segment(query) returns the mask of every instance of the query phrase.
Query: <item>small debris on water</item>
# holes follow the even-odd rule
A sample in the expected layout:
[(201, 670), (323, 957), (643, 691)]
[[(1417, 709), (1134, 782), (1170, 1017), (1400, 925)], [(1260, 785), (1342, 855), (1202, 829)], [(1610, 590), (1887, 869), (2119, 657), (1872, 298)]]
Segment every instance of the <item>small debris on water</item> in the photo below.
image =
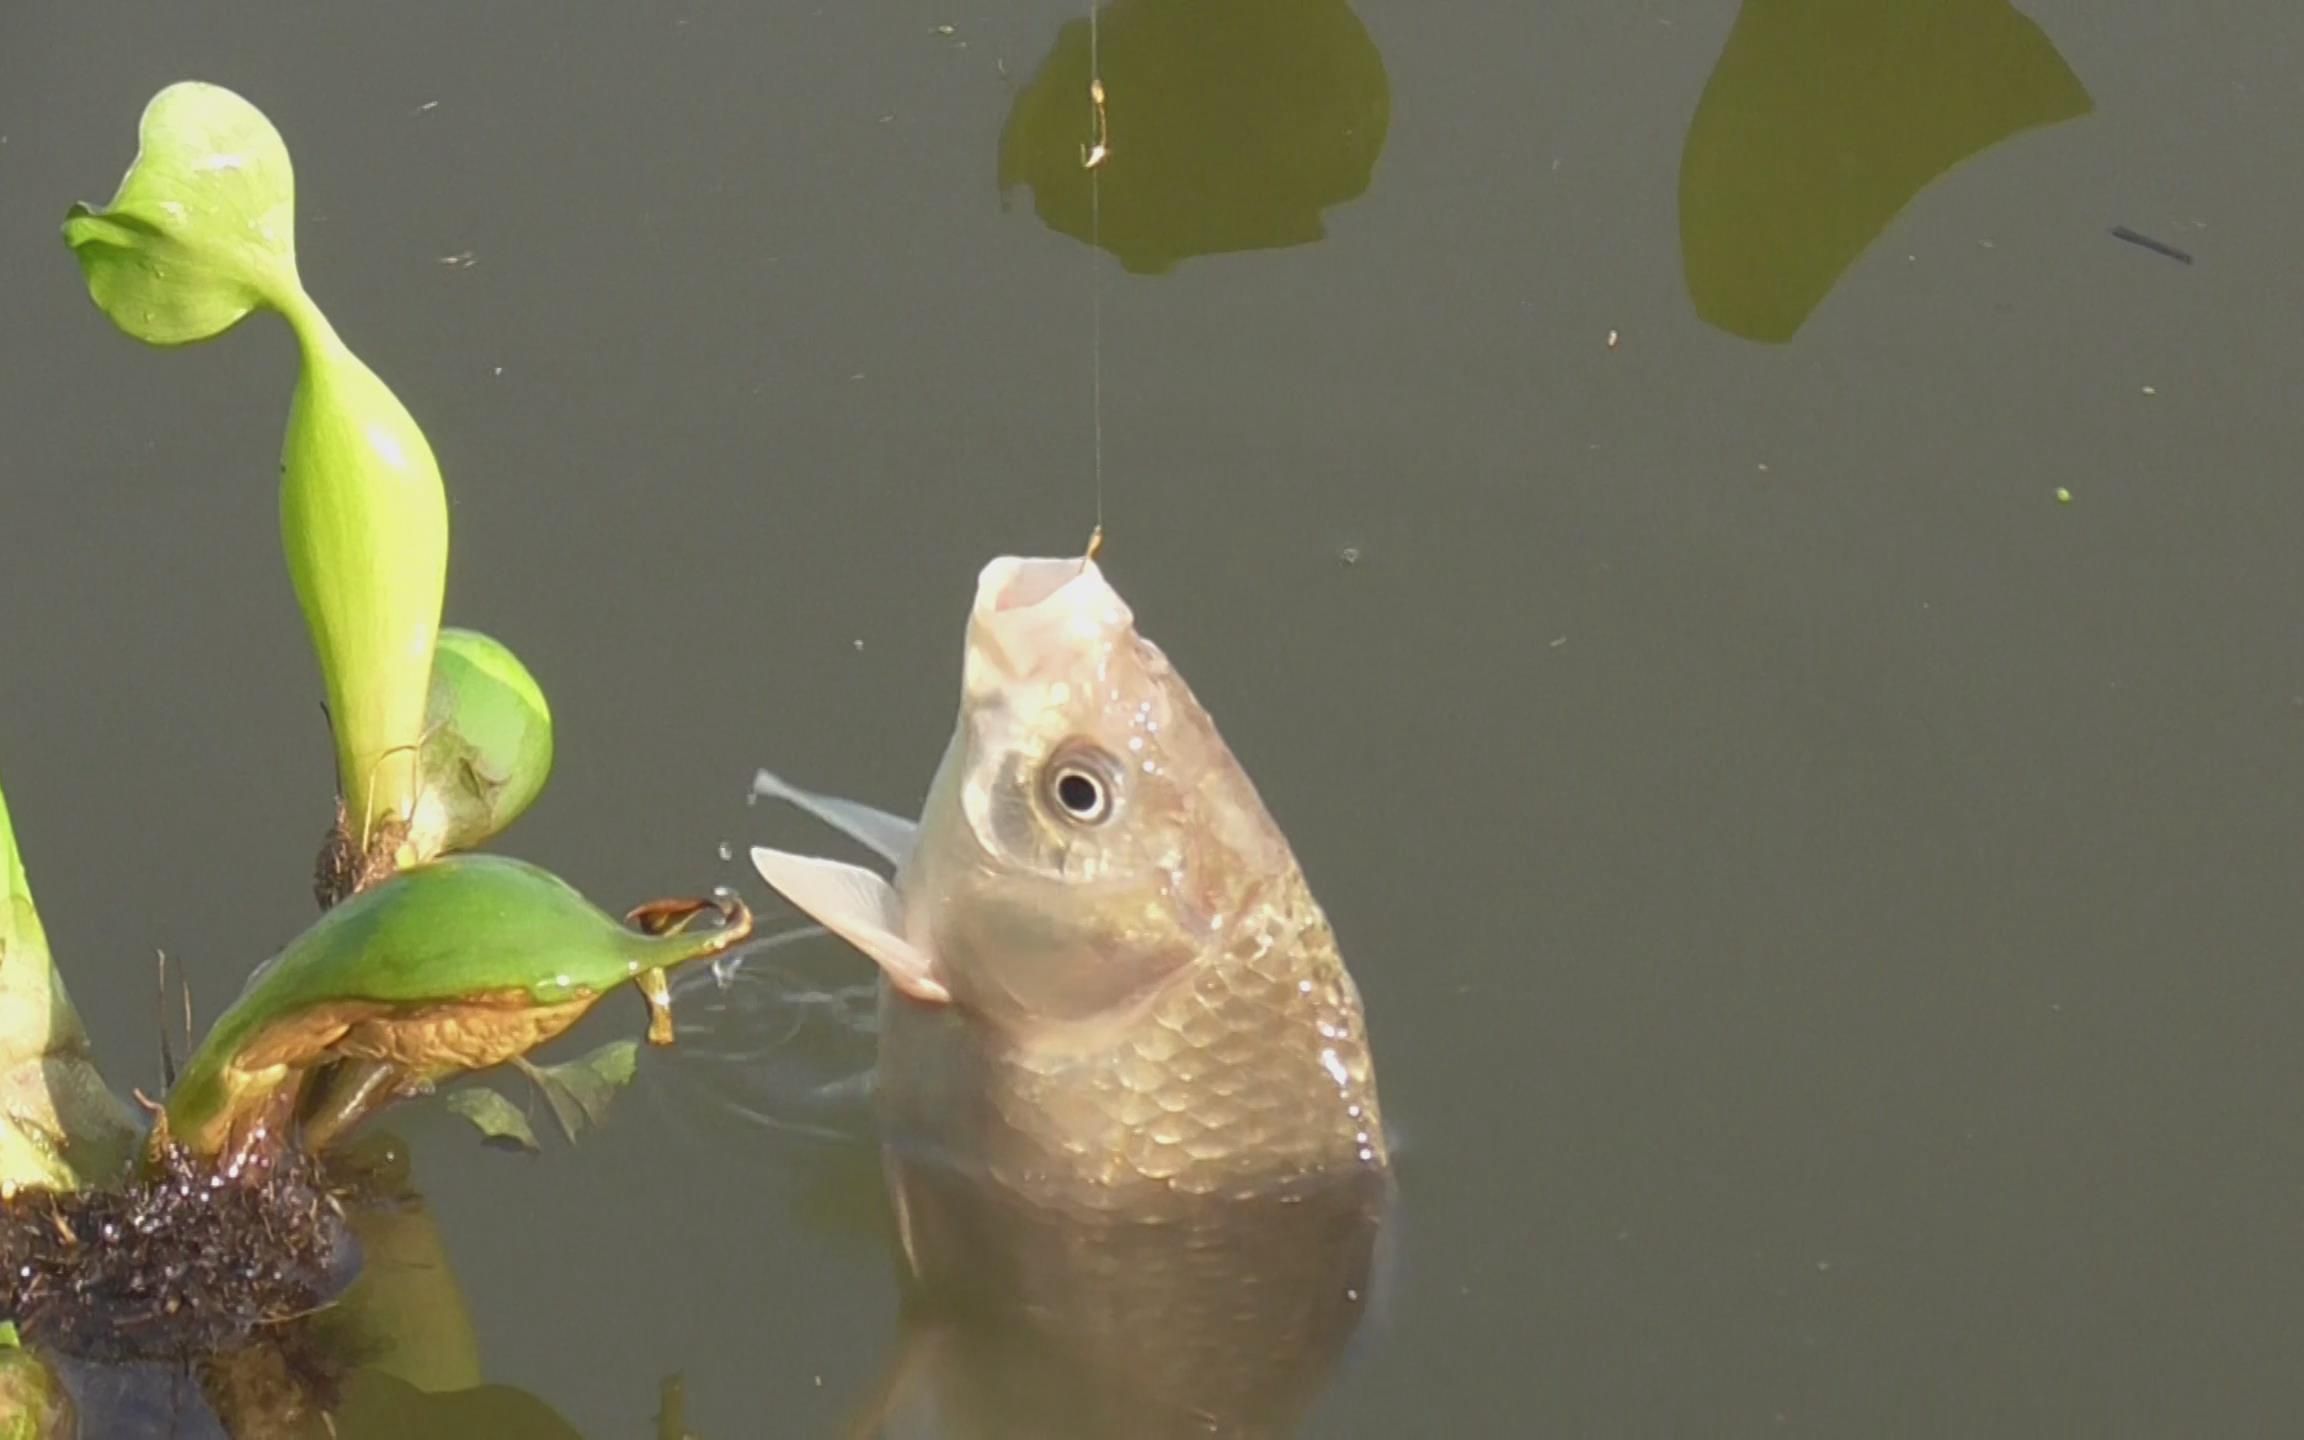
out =
[(1338, 552), (1338, 559), (1347, 566), (1357, 565), (1362, 557), (1362, 551), (1358, 546), (1348, 545), (1341, 548)]
[(861, 653), (865, 647), (865, 641), (860, 637), (852, 640), (852, 647), (856, 652)]
[(493, 367), (493, 375), (499, 377), (504, 373), (501, 365)]
[(955, 27), (949, 24), (941, 24), (934, 27), (934, 33), (940, 36), (949, 37), (956, 33)]
[(1548, 648), (1556, 649), (1564, 647), (1568, 642), (1569, 637), (1565, 635), (1561, 635), (1548, 642)]
[(436, 99), (419, 104), (414, 113), (420, 114), (432, 111), (439, 106), (440, 102)]
[(2071, 504), (2073, 497), (2072, 493), (2068, 487), (2059, 486), (2054, 491), (2055, 498), (2059, 504)]
[(1613, 350), (1618, 348), (1620, 336), (1618, 330), (1612, 329), (1607, 332), (1606, 345), (1608, 349)]
[(468, 269), (477, 264), (475, 253), (468, 250), (439, 257), (437, 263), (451, 268)]
[(718, 858), (723, 861), (730, 861), (735, 857), (732, 844), (724, 840), (717, 845)]
[(2194, 258), (2190, 253), (2179, 248), (2140, 233), (2124, 225), (2112, 227), (2109, 232), (2113, 237), (2186, 265), (2194, 264)]
[(2157, 394), (2156, 387), (2149, 385), (2144, 385), (2140, 387), (2141, 393), (2147, 396), (2153, 396)]

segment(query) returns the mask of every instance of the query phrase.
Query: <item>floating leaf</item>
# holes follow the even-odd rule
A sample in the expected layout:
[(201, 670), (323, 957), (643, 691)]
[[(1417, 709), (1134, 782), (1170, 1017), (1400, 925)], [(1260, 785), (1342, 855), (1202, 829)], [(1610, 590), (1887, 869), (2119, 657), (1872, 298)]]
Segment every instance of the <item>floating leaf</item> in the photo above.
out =
[(630, 1039), (612, 1041), (575, 1060), (551, 1066), (539, 1066), (524, 1060), (517, 1064), (543, 1094), (567, 1139), (573, 1144), (584, 1129), (602, 1124), (614, 1093), (630, 1084), (636, 1073), (639, 1042)]
[(297, 292), (293, 231), (293, 176), (285, 145), (265, 117), (240, 96), (215, 85), (187, 82), (164, 88), (148, 105), (139, 124), (140, 149), (112, 201), (100, 211), (83, 204), (72, 206), (63, 230), (97, 303), (124, 332), (151, 345), (176, 345), (204, 340), (228, 330), (251, 310)]
[(1920, 190), (1958, 163), (2028, 128), (2060, 122), (2089, 112), (2090, 96), (2041, 29), (2004, 0), (1940, 0), (1926, 5), (1884, 4), (1876, 0), (1745, 0), (1690, 124), (1679, 181), (1680, 230), (1687, 285), (1699, 316), (1719, 329), (1760, 342), (1787, 342), (1852, 264)]
[(122, 1103), (106, 1088), (95, 1066), (87, 1035), (54, 964), (16, 844), (4, 795), (0, 795), (0, 1196), (26, 1186), (63, 1190), (99, 1181), (118, 1173), (135, 1143), (135, 1129)]
[[(408, 870), (336, 907), (255, 972), (239, 999), (216, 1021), (169, 1096), (166, 1117), (175, 1137), (201, 1154), (285, 1126), (310, 1072), (321, 1066), (347, 1065), (360, 1080), (361, 1103), (347, 1111), (347, 1124), (400, 1094), (522, 1055), (567, 1029), (610, 989), (628, 982), (647, 984), (675, 965), (718, 953), (750, 935), (751, 913), (737, 900), (657, 902), (632, 912), (653, 934), (622, 926), (548, 871), (498, 855), (462, 855)], [(718, 912), (722, 925), (699, 933), (679, 928), (705, 910)], [(381, 1070), (392, 1084), (368, 1083)]]
[[(1099, 134), (1090, 100), (1090, 24), (1069, 21), (1033, 80), (1018, 95), (1000, 142), (999, 185), (1029, 185), (1037, 214), (1048, 228), (1109, 250), (1132, 272), (1157, 273), (1194, 256), (1311, 244), (1324, 236), (1323, 211), (1358, 197), (1368, 188), (1389, 127), (1389, 85), (1383, 62), (1365, 28), (1341, 0), (1117, 0), (1099, 10), (1106, 133)], [(1095, 143), (1108, 143), (1108, 153), (1092, 172), (1083, 159)]]
[(552, 720), (546, 699), (533, 677), (507, 647), (478, 631), (442, 629), (435, 652), (421, 759), (421, 792), (411, 842), (418, 858), (473, 848), (507, 828), (536, 799), (549, 775), (554, 756)]
[(445, 1102), (447, 1108), (472, 1124), (481, 1134), (484, 1142), (501, 1144), (531, 1154), (540, 1152), (541, 1146), (525, 1114), (501, 1093), (484, 1085), (473, 1085), (449, 1093)]

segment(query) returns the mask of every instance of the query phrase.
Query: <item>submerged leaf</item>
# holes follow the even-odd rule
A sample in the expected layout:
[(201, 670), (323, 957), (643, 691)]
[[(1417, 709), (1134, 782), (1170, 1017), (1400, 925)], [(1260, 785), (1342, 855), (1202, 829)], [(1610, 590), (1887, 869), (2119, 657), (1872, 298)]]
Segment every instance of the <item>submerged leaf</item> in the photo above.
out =
[(95, 1066), (88, 1038), (53, 961), (16, 844), (4, 795), (0, 795), (0, 1196), (26, 1186), (66, 1190), (107, 1178), (119, 1172), (134, 1143), (135, 1129), (123, 1105), (104, 1084)]
[(343, 1401), (333, 1413), (333, 1432), (338, 1440), (398, 1440), (415, 1435), (434, 1440), (582, 1440), (580, 1433), (546, 1403), (527, 1392), (501, 1385), (486, 1385), (442, 1393), (428, 1393), (380, 1371), (365, 1368), (354, 1372), (345, 1383)]
[(554, 760), (551, 710), (537, 682), (511, 651), (495, 639), (474, 631), (449, 627), (440, 631), (433, 664), (421, 758), (421, 792), (412, 842), (420, 858), (473, 848), (504, 830), (528, 808), (544, 786)]
[(435, 1219), (409, 1178), (409, 1156), (403, 1141), (386, 1131), (370, 1130), (333, 1153), (330, 1169), (379, 1202), (349, 1207), (346, 1219), (360, 1248), (361, 1273), (333, 1308), (316, 1318), (322, 1342), (339, 1355), (357, 1356), (363, 1367), (380, 1370), (426, 1391), (451, 1391), (479, 1386), (483, 1381), (475, 1326)]
[(446, 1108), (471, 1123), (480, 1133), (485, 1142), (499, 1144), (532, 1154), (541, 1152), (540, 1143), (525, 1114), (500, 1092), (483, 1084), (457, 1089), (446, 1097)]
[(698, 1440), (686, 1424), (686, 1398), (684, 1376), (677, 1373), (666, 1377), (660, 1382), (659, 1407), (657, 1414), (658, 1440)]
[(639, 1042), (626, 1039), (612, 1041), (577, 1059), (546, 1067), (521, 1060), (518, 1065), (544, 1096), (567, 1139), (573, 1144), (584, 1129), (602, 1125), (615, 1092), (629, 1085), (636, 1073)]
[(258, 305), (278, 305), (297, 290), (293, 232), (293, 174), (279, 134), (259, 111), (240, 96), (218, 86), (187, 81), (164, 88), (148, 105), (139, 124), (140, 149), (112, 201), (101, 210), (73, 205), (63, 228), (97, 303), (124, 332), (151, 345), (178, 345), (222, 334)]
[[(567, 1029), (609, 990), (655, 971), (717, 953), (749, 936), (752, 916), (740, 901), (657, 902), (638, 911), (657, 933), (643, 934), (621, 925), (548, 871), (507, 857), (465, 854), (408, 870), (332, 909), (253, 975), (242, 995), (216, 1022), (169, 1095), (166, 1117), (177, 1138), (205, 1154), (240, 1136), (284, 1125), (309, 1071), (344, 1060), (399, 1080), (367, 1094), (362, 1113), (402, 1093), (524, 1054)], [(691, 933), (662, 917), (686, 918), (705, 910), (719, 911), (720, 927)]]

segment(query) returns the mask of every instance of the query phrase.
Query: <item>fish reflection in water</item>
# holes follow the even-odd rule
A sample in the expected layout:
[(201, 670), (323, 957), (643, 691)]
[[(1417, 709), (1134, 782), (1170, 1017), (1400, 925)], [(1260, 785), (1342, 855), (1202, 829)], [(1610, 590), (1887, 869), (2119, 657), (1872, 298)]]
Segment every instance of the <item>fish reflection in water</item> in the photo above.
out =
[(1308, 1405), (1366, 1309), (1391, 1184), (1360, 996), (1285, 838), (1198, 701), (1090, 559), (1000, 560), (984, 569), (968, 625), (959, 720), (917, 824), (762, 778), (762, 788), (813, 812), (895, 863), (895, 883), (857, 866), (758, 848), (755, 867), (794, 904), (880, 965), (876, 1104), (906, 1300), (903, 1340), (856, 1433), (891, 1437), (1285, 1435)]
[(898, 1353), (859, 1437), (1101, 1437), (1276, 1436), (1289, 1434), (1353, 1334), (1367, 1306), (1388, 1186), (1381, 1173), (1339, 1174), (1264, 1195), (1172, 1196), (1164, 1207), (1131, 1202), (1099, 1217), (1061, 1212), (945, 1165), (894, 1162), (889, 1177), (907, 1222), (903, 1331)]

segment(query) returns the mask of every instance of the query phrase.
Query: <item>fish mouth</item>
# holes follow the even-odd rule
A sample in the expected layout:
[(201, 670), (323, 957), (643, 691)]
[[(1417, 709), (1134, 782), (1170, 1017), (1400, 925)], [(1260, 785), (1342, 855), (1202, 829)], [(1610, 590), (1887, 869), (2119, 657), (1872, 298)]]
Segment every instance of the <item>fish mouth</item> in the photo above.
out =
[(980, 677), (987, 682), (1021, 680), (1110, 640), (1132, 623), (1132, 614), (1093, 561), (1086, 558), (1033, 558), (1009, 556), (993, 560), (981, 571), (971, 622), (971, 659), (985, 661), (994, 671)]
[(1091, 576), (1102, 579), (1092, 560), (1024, 557), (1000, 557), (987, 564), (979, 576), (977, 607), (979, 614), (995, 614), (1034, 608), (1047, 601), (1071, 582)]

